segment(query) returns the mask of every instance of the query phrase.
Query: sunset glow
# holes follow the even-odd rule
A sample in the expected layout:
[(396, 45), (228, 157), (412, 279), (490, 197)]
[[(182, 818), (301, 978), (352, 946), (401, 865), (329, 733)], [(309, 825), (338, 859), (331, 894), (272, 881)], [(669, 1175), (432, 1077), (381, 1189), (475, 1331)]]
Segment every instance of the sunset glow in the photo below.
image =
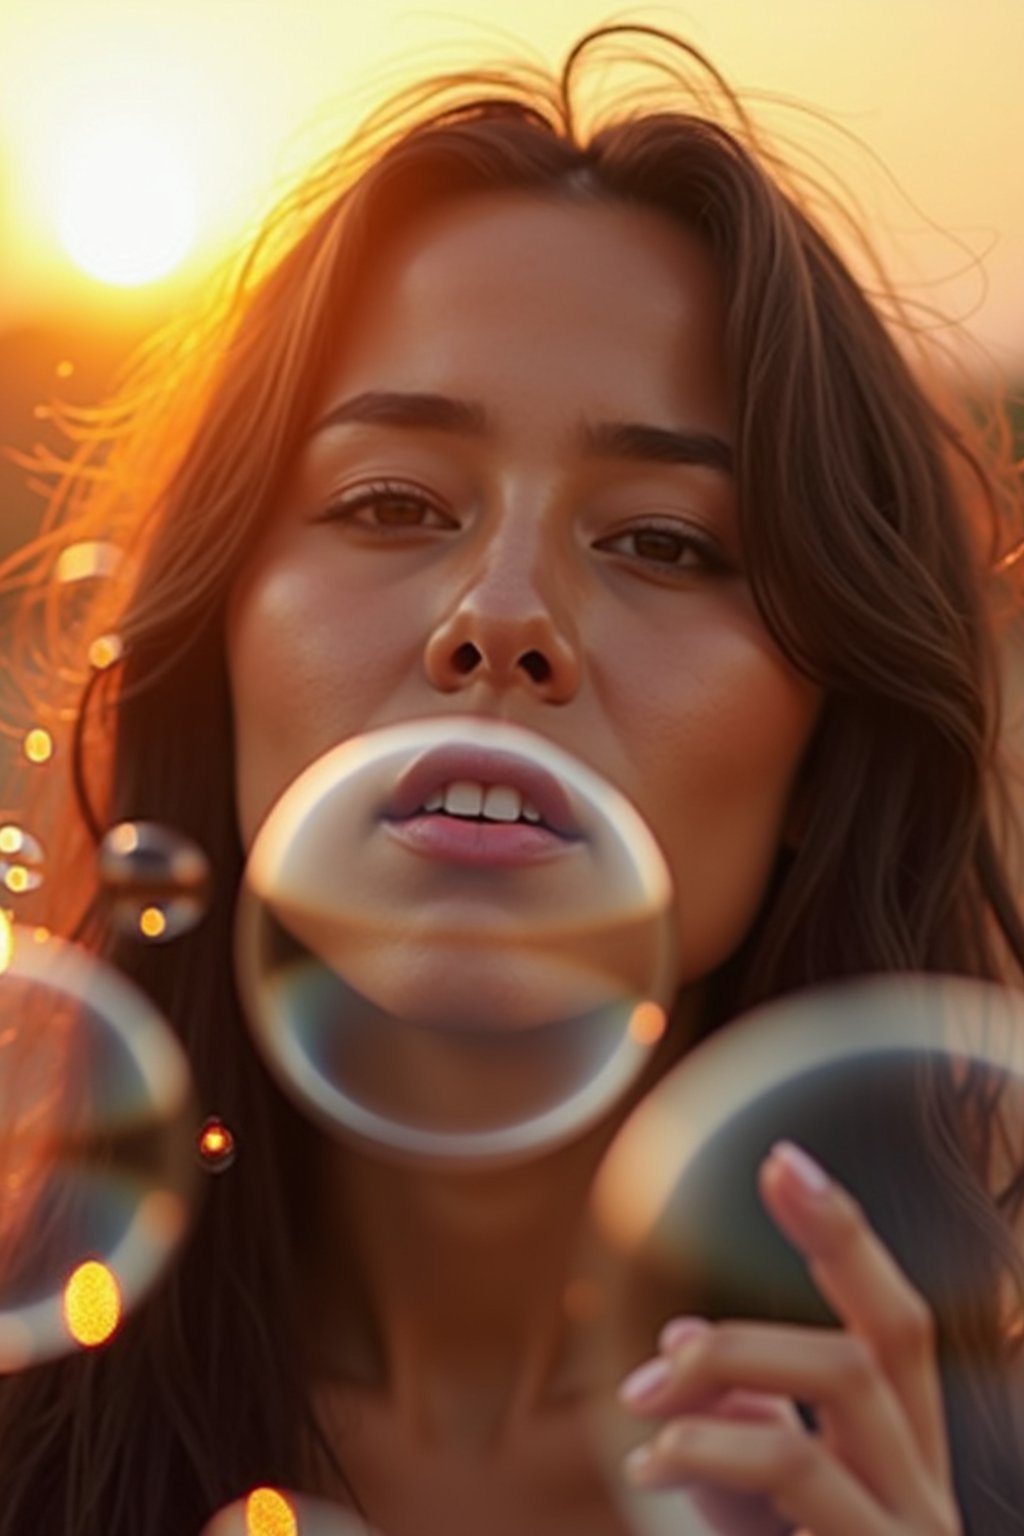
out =
[(154, 280), (175, 268), (193, 245), (197, 228), (194, 177), (184, 148), (177, 139), (172, 125), (134, 112), (110, 111), (71, 131), (62, 156), (56, 200), (58, 228), (63, 245), (74, 262), (88, 274), (112, 285), (133, 286)]

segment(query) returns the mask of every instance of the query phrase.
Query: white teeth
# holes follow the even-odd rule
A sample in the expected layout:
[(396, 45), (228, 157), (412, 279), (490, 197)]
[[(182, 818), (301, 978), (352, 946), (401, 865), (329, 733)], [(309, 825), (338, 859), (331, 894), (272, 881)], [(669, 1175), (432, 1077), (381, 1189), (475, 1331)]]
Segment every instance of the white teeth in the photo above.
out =
[(484, 798), (482, 812), (485, 817), (502, 822), (513, 822), (519, 819), (522, 802), (522, 798), (519, 792), (510, 786), (495, 785), (488, 788)]
[(447, 786), (444, 799), (444, 809), (447, 813), (458, 816), (473, 817), (479, 815), (482, 809), (484, 796), (483, 788), (480, 784), (468, 781), (457, 781)]
[(456, 817), (473, 818), (481, 816), (494, 821), (511, 823), (520, 819), (539, 824), (543, 818), (538, 808), (515, 788), (508, 785), (484, 785), (471, 781), (455, 781), (436, 790), (424, 801), (422, 809), (427, 812), (443, 811)]

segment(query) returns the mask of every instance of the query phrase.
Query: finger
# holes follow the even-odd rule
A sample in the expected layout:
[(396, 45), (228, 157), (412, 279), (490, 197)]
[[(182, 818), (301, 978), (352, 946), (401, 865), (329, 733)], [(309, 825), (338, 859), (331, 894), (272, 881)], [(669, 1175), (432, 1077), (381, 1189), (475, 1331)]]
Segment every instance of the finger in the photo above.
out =
[[(793, 1527), (772, 1511), (770, 1501), (762, 1495), (735, 1491), (698, 1477), (687, 1481), (685, 1493), (710, 1530), (723, 1536), (784, 1536)], [(741, 1390), (733, 1390), (723, 1394), (709, 1405), (705, 1416), (728, 1422), (767, 1424), (801, 1430), (803, 1426), (793, 1403), (781, 1397)]]
[(622, 1385), (623, 1403), (637, 1411), (662, 1417), (708, 1412), (708, 1404), (733, 1388), (813, 1403), (823, 1410), (841, 1457), (889, 1511), (910, 1518), (919, 1518), (931, 1511), (933, 1477), (924, 1463), (902, 1406), (867, 1343), (854, 1335), (837, 1330), (726, 1322), (693, 1334), (663, 1359), (662, 1370), (636, 1374)]
[(782, 1231), (808, 1259), (810, 1271), (822, 1294), (845, 1324), (872, 1348), (904, 1410), (922, 1456), (935, 1475), (947, 1481), (951, 1472), (940, 1378), (936, 1361), (934, 1320), (930, 1308), (870, 1226), (858, 1203), (797, 1146), (783, 1142), (774, 1148), (760, 1170), (760, 1190), (767, 1209)]
[(689, 1417), (672, 1420), (650, 1443), (626, 1459), (625, 1468), (629, 1481), (638, 1487), (663, 1488), (698, 1480), (737, 1492), (769, 1497), (781, 1515), (814, 1532), (814, 1536), (891, 1536), (891, 1518), (864, 1487), (823, 1448), (821, 1441), (801, 1430), (776, 1426), (723, 1424), (715, 1419)]

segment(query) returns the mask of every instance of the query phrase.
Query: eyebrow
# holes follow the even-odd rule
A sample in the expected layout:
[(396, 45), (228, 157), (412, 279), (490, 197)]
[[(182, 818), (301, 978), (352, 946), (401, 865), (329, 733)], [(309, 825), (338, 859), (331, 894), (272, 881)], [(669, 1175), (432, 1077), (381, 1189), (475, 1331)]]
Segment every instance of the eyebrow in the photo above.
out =
[[(433, 430), (480, 438), (493, 435), (493, 426), (481, 405), (437, 394), (373, 391), (356, 395), (332, 407), (311, 429), (309, 438), (341, 425), (355, 423), (415, 430)], [(733, 452), (727, 441), (716, 434), (701, 430), (664, 428), (640, 423), (606, 421), (595, 423), (581, 422), (577, 435), (582, 452), (588, 457), (612, 458), (626, 461), (707, 466), (731, 475), (734, 471)]]

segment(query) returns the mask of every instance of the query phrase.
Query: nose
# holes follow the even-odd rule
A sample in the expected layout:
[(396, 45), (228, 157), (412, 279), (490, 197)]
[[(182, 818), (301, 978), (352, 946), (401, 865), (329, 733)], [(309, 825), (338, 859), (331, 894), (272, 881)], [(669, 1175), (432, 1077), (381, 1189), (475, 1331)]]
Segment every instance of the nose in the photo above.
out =
[(428, 680), (442, 692), (454, 692), (481, 685), (503, 692), (521, 689), (546, 702), (565, 703), (575, 696), (580, 684), (581, 664), (578, 638), (567, 593), (560, 596), (554, 591), (558, 578), (551, 549), (545, 550), (521, 531), (521, 536), (496, 541), (461, 586), (428, 637), (423, 659)]

